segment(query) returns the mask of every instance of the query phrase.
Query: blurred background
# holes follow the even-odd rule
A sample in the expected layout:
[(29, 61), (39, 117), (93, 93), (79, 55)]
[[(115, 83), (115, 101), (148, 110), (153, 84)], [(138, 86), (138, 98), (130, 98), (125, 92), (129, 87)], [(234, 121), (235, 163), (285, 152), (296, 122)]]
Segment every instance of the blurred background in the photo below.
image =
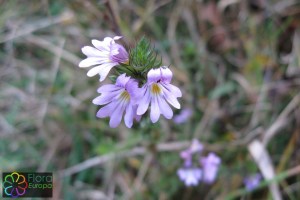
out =
[[(300, 3), (296, 0), (109, 0), (9, 0), (1, 0), (0, 6), (0, 171), (51, 172), (55, 173), (53, 199), (174, 199), (190, 200), (208, 199), (300, 199), (300, 11)], [(173, 81), (184, 93), (180, 100), (182, 110), (175, 110), (174, 120), (167, 120), (161, 116), (159, 122), (153, 125), (147, 116), (129, 130), (123, 123), (116, 130), (108, 127), (108, 119), (98, 119), (94, 116), (99, 108), (91, 102), (98, 95), (96, 91), (100, 84), (97, 77), (87, 78), (85, 69), (80, 69), (77, 64), (85, 57), (81, 52), (82, 46), (91, 45), (91, 39), (101, 39), (123, 34), (123, 44), (131, 48), (143, 36), (148, 37), (162, 58), (164, 65), (169, 65), (174, 74)], [(187, 148), (194, 137), (204, 145), (203, 156), (212, 151), (222, 159), (217, 178), (214, 183), (188, 187), (177, 177), (177, 171), (184, 164), (178, 153)], [(264, 177), (254, 191), (245, 189), (244, 178), (259, 172)]]

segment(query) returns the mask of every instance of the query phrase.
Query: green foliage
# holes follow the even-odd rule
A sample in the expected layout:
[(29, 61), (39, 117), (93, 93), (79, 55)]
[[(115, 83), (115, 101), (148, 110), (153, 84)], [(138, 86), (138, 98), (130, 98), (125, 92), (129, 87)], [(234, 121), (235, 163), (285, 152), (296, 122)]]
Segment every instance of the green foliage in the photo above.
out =
[(137, 71), (143, 74), (144, 75), (151, 69), (160, 67), (162, 63), (162, 59), (158, 59), (158, 56), (154, 49), (151, 45), (149, 40), (144, 37), (143, 36), (137, 44), (136, 47), (130, 50), (130, 57), (129, 64)]

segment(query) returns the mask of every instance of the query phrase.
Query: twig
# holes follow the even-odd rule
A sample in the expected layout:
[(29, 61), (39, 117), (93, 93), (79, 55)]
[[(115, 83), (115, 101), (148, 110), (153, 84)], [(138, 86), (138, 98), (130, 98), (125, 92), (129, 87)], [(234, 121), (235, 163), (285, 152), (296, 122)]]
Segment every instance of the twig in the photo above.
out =
[[(32, 35), (29, 35), (28, 37), (27, 35), (25, 39), (29, 42), (37, 45), (49, 51), (55, 55), (61, 50), (60, 47), (58, 47), (54, 45), (46, 40), (40, 37)], [(66, 50), (62, 50), (61, 58), (75, 65), (78, 65), (80, 61), (80, 59), (75, 55)]]
[[(274, 178), (275, 177), (275, 173), (273, 165), (270, 157), (268, 152), (264, 147), (262, 143), (258, 140), (254, 140), (248, 145), (248, 149), (258, 166), (262, 174), (266, 180), (270, 180)], [(278, 184), (276, 183), (271, 183), (269, 187), (272, 194), (273, 199), (276, 200), (280, 200), (282, 199)]]
[[(111, 153), (104, 155), (91, 158), (73, 166), (69, 168), (62, 170), (58, 172), (59, 177), (65, 177), (77, 173), (95, 166), (103, 164), (112, 160), (115, 159), (127, 158), (135, 156), (144, 155), (148, 152), (146, 147), (136, 147), (132, 149), (125, 151), (113, 153)], [(235, 148), (238, 147), (243, 146), (251, 141), (253, 139), (248, 137), (243, 139), (228, 143), (215, 144), (211, 145), (207, 144), (203, 144), (205, 148), (206, 149), (212, 151), (221, 151), (225, 149)], [(182, 141), (180, 142), (175, 142), (159, 144), (156, 149), (159, 153), (160, 152), (179, 151), (182, 150), (190, 145), (190, 141)], [(262, 129), (258, 128), (254, 130), (255, 134), (252, 134), (256, 136), (258, 132)]]
[[(134, 156), (143, 155), (148, 151), (145, 147), (136, 147), (131, 150), (115, 153), (110, 153), (105, 155), (92, 158), (66, 169), (59, 172), (59, 176), (62, 177), (68, 176), (98, 165), (105, 163), (114, 159), (121, 158), (126, 158)], [(160, 151), (173, 151), (180, 150), (187, 147), (189, 144), (189, 142), (173, 142), (175, 143), (170, 143), (162, 144), (158, 145), (157, 150)]]
[(265, 133), (262, 142), (263, 140), (263, 144), (266, 146), (272, 137), (274, 137), (275, 134), (286, 124), (288, 120), (288, 116), (296, 107), (300, 105), (300, 93), (294, 97), (291, 101), (281, 113), (275, 121), (269, 128)]

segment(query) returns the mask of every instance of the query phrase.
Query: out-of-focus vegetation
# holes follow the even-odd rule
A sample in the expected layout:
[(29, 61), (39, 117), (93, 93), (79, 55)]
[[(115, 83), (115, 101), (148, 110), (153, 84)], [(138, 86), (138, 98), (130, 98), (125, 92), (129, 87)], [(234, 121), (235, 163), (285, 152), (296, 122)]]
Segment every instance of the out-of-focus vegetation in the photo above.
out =
[[(55, 173), (54, 199), (252, 199), (288, 199), (295, 200), (300, 198), (300, 58), (300, 4), (295, 0), (146, 0), (112, 0), (106, 1), (78, 0), (1, 1), (0, 8), (0, 171), (51, 171)], [(84, 69), (77, 68), (82, 57), (80, 48), (90, 44), (90, 40), (123, 34), (126, 46), (130, 47), (143, 36), (150, 38), (156, 49), (162, 56), (163, 63), (171, 66), (174, 73), (174, 80), (184, 93), (180, 101), (183, 109), (188, 108), (193, 111), (192, 117), (183, 124), (179, 125), (162, 117), (157, 124), (152, 124), (146, 116), (130, 130), (123, 125), (115, 129), (108, 128), (108, 119), (96, 119), (95, 114), (98, 108), (90, 102), (97, 96), (96, 90), (100, 84), (97, 78), (88, 78)], [(204, 152), (213, 151), (221, 157), (222, 162), (217, 181), (211, 185), (202, 184), (188, 188), (178, 179), (176, 172), (183, 164), (178, 154), (194, 138), (198, 138), (205, 146)], [(265, 176), (269, 169), (274, 169), (274, 174), (268, 177), (274, 181), (262, 182), (261, 187), (251, 192), (244, 190), (243, 180), (246, 176), (261, 171)], [(254, 143), (264, 150), (263, 159), (255, 159)]]

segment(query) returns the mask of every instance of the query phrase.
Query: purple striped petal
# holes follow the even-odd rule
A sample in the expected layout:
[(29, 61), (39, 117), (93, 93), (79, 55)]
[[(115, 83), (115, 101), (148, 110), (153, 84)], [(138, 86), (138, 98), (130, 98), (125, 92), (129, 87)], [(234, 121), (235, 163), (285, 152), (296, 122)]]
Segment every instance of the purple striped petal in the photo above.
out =
[(129, 128), (131, 128), (133, 124), (134, 113), (133, 109), (132, 104), (129, 104), (126, 108), (126, 112), (124, 118), (125, 125)]
[(115, 91), (120, 89), (120, 88), (112, 84), (106, 84), (108, 85), (104, 85), (99, 88), (98, 88), (97, 92), (99, 93), (110, 92)]
[(114, 102), (110, 102), (112, 103), (108, 104), (100, 109), (97, 113), (96, 116), (99, 118), (104, 118), (110, 116), (113, 111), (116, 107), (116, 103)]
[(111, 116), (109, 124), (111, 128), (116, 128), (120, 123), (122, 119), (123, 114), (126, 106), (126, 102), (122, 101), (119, 101), (117, 104), (117, 108), (116, 106)]
[(145, 85), (142, 89), (141, 87), (142, 98), (138, 106), (137, 113), (137, 115), (143, 115), (147, 110), (148, 109), (151, 98), (150, 96), (150, 92), (147, 86)]
[(169, 105), (166, 102), (161, 96), (157, 96), (158, 103), (161, 114), (163, 114), (165, 118), (170, 119), (173, 117), (173, 112)]

